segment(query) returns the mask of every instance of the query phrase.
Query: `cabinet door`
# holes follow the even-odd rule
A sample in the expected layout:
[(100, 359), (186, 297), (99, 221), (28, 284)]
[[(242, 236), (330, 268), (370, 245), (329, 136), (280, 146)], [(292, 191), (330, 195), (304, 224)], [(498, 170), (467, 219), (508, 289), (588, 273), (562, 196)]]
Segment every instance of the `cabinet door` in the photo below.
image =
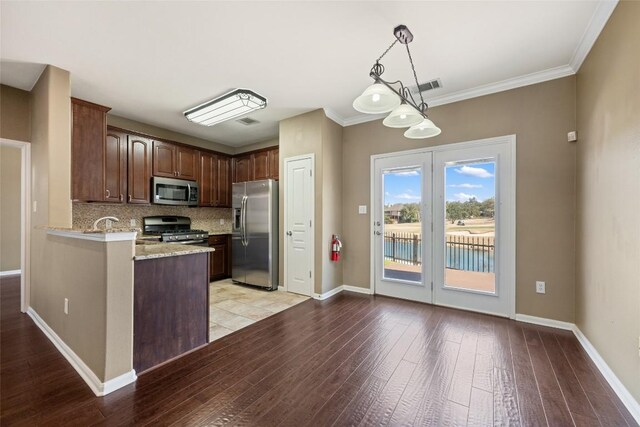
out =
[(148, 139), (132, 135), (128, 135), (128, 194), (127, 199), (128, 203), (141, 204), (150, 204), (151, 174), (152, 142)]
[(216, 206), (217, 198), (217, 191), (215, 179), (217, 175), (217, 169), (218, 165), (217, 160), (217, 156), (207, 153), (200, 153), (200, 171), (199, 176), (200, 206)]
[(252, 171), (253, 169), (251, 165), (252, 161), (251, 156), (245, 156), (241, 157), (234, 158), (234, 162), (233, 171), (234, 177), (233, 182), (244, 182), (248, 181), (253, 180)]
[(177, 174), (175, 166), (175, 147), (173, 144), (157, 141), (153, 141), (153, 176), (170, 177), (176, 177)]
[(217, 280), (225, 278), (228, 276), (227, 269), (227, 260), (228, 256), (227, 251), (226, 244), (218, 244), (216, 245), (210, 246), (216, 250), (210, 253), (210, 280)]
[(107, 129), (104, 153), (104, 175), (105, 201), (110, 202), (116, 202), (120, 203), (124, 201), (124, 194), (126, 193), (127, 167), (127, 147), (126, 134), (111, 129)]
[(231, 159), (227, 157), (223, 157), (219, 156), (218, 159), (217, 179), (216, 186), (218, 205), (220, 207), (231, 207), (231, 184), (230, 186), (231, 178)]
[(179, 146), (175, 146), (176, 160), (176, 176), (181, 179), (196, 180), (198, 175), (198, 151), (190, 148)]
[(275, 148), (269, 152), (269, 162), (270, 178), (275, 180), (279, 180), (279, 149)]
[(266, 179), (270, 178), (270, 172), (269, 151), (264, 151), (253, 154), (253, 180), (259, 180)]
[(72, 199), (82, 201), (105, 201), (104, 170), (104, 147), (106, 131), (106, 116), (107, 108), (72, 98)]

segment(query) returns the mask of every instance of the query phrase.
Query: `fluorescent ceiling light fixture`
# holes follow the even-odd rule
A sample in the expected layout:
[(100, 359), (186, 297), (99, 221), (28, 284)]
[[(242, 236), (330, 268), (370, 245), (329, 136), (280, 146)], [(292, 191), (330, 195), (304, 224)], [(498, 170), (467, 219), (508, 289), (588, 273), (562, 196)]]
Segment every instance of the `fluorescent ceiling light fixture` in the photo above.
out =
[(267, 104), (266, 98), (250, 90), (244, 89), (236, 89), (221, 96), (185, 111), (184, 115), (189, 121), (206, 126), (211, 126), (229, 120), (251, 113), (253, 111), (265, 108)]

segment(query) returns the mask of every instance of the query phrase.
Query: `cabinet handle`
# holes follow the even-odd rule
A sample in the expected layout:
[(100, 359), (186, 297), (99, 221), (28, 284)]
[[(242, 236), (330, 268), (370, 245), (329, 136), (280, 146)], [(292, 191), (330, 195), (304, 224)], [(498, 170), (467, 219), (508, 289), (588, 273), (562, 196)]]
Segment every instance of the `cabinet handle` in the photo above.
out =
[(119, 199), (121, 201), (123, 201), (123, 194), (120, 194)]
[(130, 195), (128, 195), (128, 201), (130, 202), (132, 200), (132, 196)]
[(106, 197), (109, 198), (110, 198), (110, 190), (107, 189), (106, 192)]

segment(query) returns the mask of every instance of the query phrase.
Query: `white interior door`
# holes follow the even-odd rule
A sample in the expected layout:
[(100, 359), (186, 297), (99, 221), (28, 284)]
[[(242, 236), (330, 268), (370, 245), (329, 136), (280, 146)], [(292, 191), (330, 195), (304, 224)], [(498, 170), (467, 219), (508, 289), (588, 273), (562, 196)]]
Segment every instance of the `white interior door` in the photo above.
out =
[(515, 317), (515, 155), (515, 142), (497, 138), (495, 143), (485, 141), (472, 146), (434, 152), (434, 304), (448, 306), (510, 317)]
[(388, 156), (374, 159), (373, 169), (374, 193), (373, 202), (374, 292), (383, 295), (424, 302), (431, 302), (431, 198), (431, 165), (432, 153)]
[(313, 169), (314, 163), (313, 154), (285, 159), (285, 197), (284, 201), (285, 209), (285, 285), (288, 291), (308, 296), (312, 296), (313, 288), (313, 225), (314, 203)]

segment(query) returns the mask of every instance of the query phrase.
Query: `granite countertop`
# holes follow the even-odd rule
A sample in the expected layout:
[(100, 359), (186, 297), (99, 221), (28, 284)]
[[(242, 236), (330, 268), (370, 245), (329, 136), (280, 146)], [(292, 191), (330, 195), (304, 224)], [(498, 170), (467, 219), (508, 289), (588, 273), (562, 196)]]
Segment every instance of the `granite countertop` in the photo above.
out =
[(149, 241), (143, 241), (139, 243), (136, 241), (135, 250), (135, 255), (133, 259), (137, 261), (140, 260), (150, 259), (193, 254), (211, 252), (216, 250), (213, 248), (200, 246), (179, 244), (172, 244)]
[(69, 232), (73, 232), (89, 234), (97, 234), (116, 233), (141, 232), (141, 228), (129, 227), (114, 227), (106, 229), (80, 228), (63, 227), (49, 226), (39, 226), (36, 228), (42, 229), (58, 231)]

